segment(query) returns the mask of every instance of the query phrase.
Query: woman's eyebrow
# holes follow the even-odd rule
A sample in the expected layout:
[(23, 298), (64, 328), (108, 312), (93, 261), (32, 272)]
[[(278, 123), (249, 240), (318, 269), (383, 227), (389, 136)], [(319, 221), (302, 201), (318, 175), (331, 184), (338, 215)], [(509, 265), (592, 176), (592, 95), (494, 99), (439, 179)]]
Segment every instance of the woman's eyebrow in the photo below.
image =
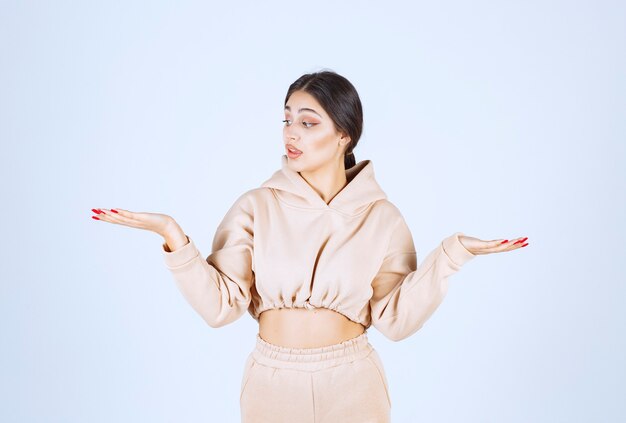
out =
[[(304, 110), (309, 111), (310, 111), (316, 114), (321, 118), (322, 116), (314, 110), (310, 108), (308, 108), (304, 107), (306, 108), (301, 108), (297, 111), (300, 112)], [(285, 110), (291, 111), (290, 106), (285, 106)]]

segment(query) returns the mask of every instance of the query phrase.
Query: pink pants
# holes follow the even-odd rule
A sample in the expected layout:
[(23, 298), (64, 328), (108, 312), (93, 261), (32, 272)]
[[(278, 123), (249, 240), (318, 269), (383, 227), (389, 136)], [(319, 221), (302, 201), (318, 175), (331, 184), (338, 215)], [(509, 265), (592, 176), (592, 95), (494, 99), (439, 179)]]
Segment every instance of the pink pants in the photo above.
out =
[(315, 348), (289, 348), (268, 343), (257, 334), (255, 347), (247, 359), (242, 377), (240, 399), (241, 421), (245, 423), (338, 423), (389, 423), (391, 403), (386, 375), (381, 361), (376, 351), (368, 341), (367, 331), (359, 336), (337, 344)]

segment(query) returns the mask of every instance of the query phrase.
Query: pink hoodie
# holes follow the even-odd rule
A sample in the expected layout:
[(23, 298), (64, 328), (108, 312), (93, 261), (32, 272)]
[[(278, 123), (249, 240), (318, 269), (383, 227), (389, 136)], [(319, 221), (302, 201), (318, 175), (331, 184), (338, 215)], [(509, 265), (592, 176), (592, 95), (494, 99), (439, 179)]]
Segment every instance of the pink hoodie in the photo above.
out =
[(457, 232), (446, 238), (417, 267), (417, 256), (410, 230), (399, 209), (389, 201), (376, 180), (372, 160), (363, 160), (346, 171), (348, 184), (327, 204), (301, 176), (287, 166), (288, 158), (283, 154), (280, 168), (259, 187), (247, 191), (238, 197), (216, 229), (211, 253), (205, 260), (190, 237), (186, 245), (171, 253), (163, 242), (162, 251), (165, 262), (183, 296), (211, 327), (221, 327), (238, 319), (247, 310), (256, 321), (264, 310), (279, 308), (329, 308), (368, 328), (373, 325), (390, 340), (398, 341), (408, 337), (421, 328), (443, 300), (448, 288), (448, 278), (474, 257), (459, 241)]

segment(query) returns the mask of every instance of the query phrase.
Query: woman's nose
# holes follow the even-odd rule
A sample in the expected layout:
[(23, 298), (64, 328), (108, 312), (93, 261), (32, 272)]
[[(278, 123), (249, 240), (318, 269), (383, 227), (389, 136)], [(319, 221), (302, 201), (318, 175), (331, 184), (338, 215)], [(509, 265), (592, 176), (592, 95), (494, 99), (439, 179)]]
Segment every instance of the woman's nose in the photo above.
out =
[(295, 140), (297, 137), (297, 135), (294, 130), (290, 127), (285, 127), (284, 131), (284, 135), (287, 140), (292, 141), (290, 140)]

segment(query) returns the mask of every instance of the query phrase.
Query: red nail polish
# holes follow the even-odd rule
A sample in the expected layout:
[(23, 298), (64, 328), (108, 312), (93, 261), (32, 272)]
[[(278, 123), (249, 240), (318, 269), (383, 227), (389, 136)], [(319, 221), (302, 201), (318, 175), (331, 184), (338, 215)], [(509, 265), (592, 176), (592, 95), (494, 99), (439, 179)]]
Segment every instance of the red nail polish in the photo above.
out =
[(525, 244), (520, 247), (524, 247), (528, 245), (528, 243)]
[(100, 220), (99, 218), (95, 216), (91, 216), (93, 219)]
[(117, 213), (118, 213), (115, 209), (111, 209), (112, 212)]
[(507, 241), (509, 240), (504, 240), (504, 241), (499, 244), (502, 244), (509, 242)]

